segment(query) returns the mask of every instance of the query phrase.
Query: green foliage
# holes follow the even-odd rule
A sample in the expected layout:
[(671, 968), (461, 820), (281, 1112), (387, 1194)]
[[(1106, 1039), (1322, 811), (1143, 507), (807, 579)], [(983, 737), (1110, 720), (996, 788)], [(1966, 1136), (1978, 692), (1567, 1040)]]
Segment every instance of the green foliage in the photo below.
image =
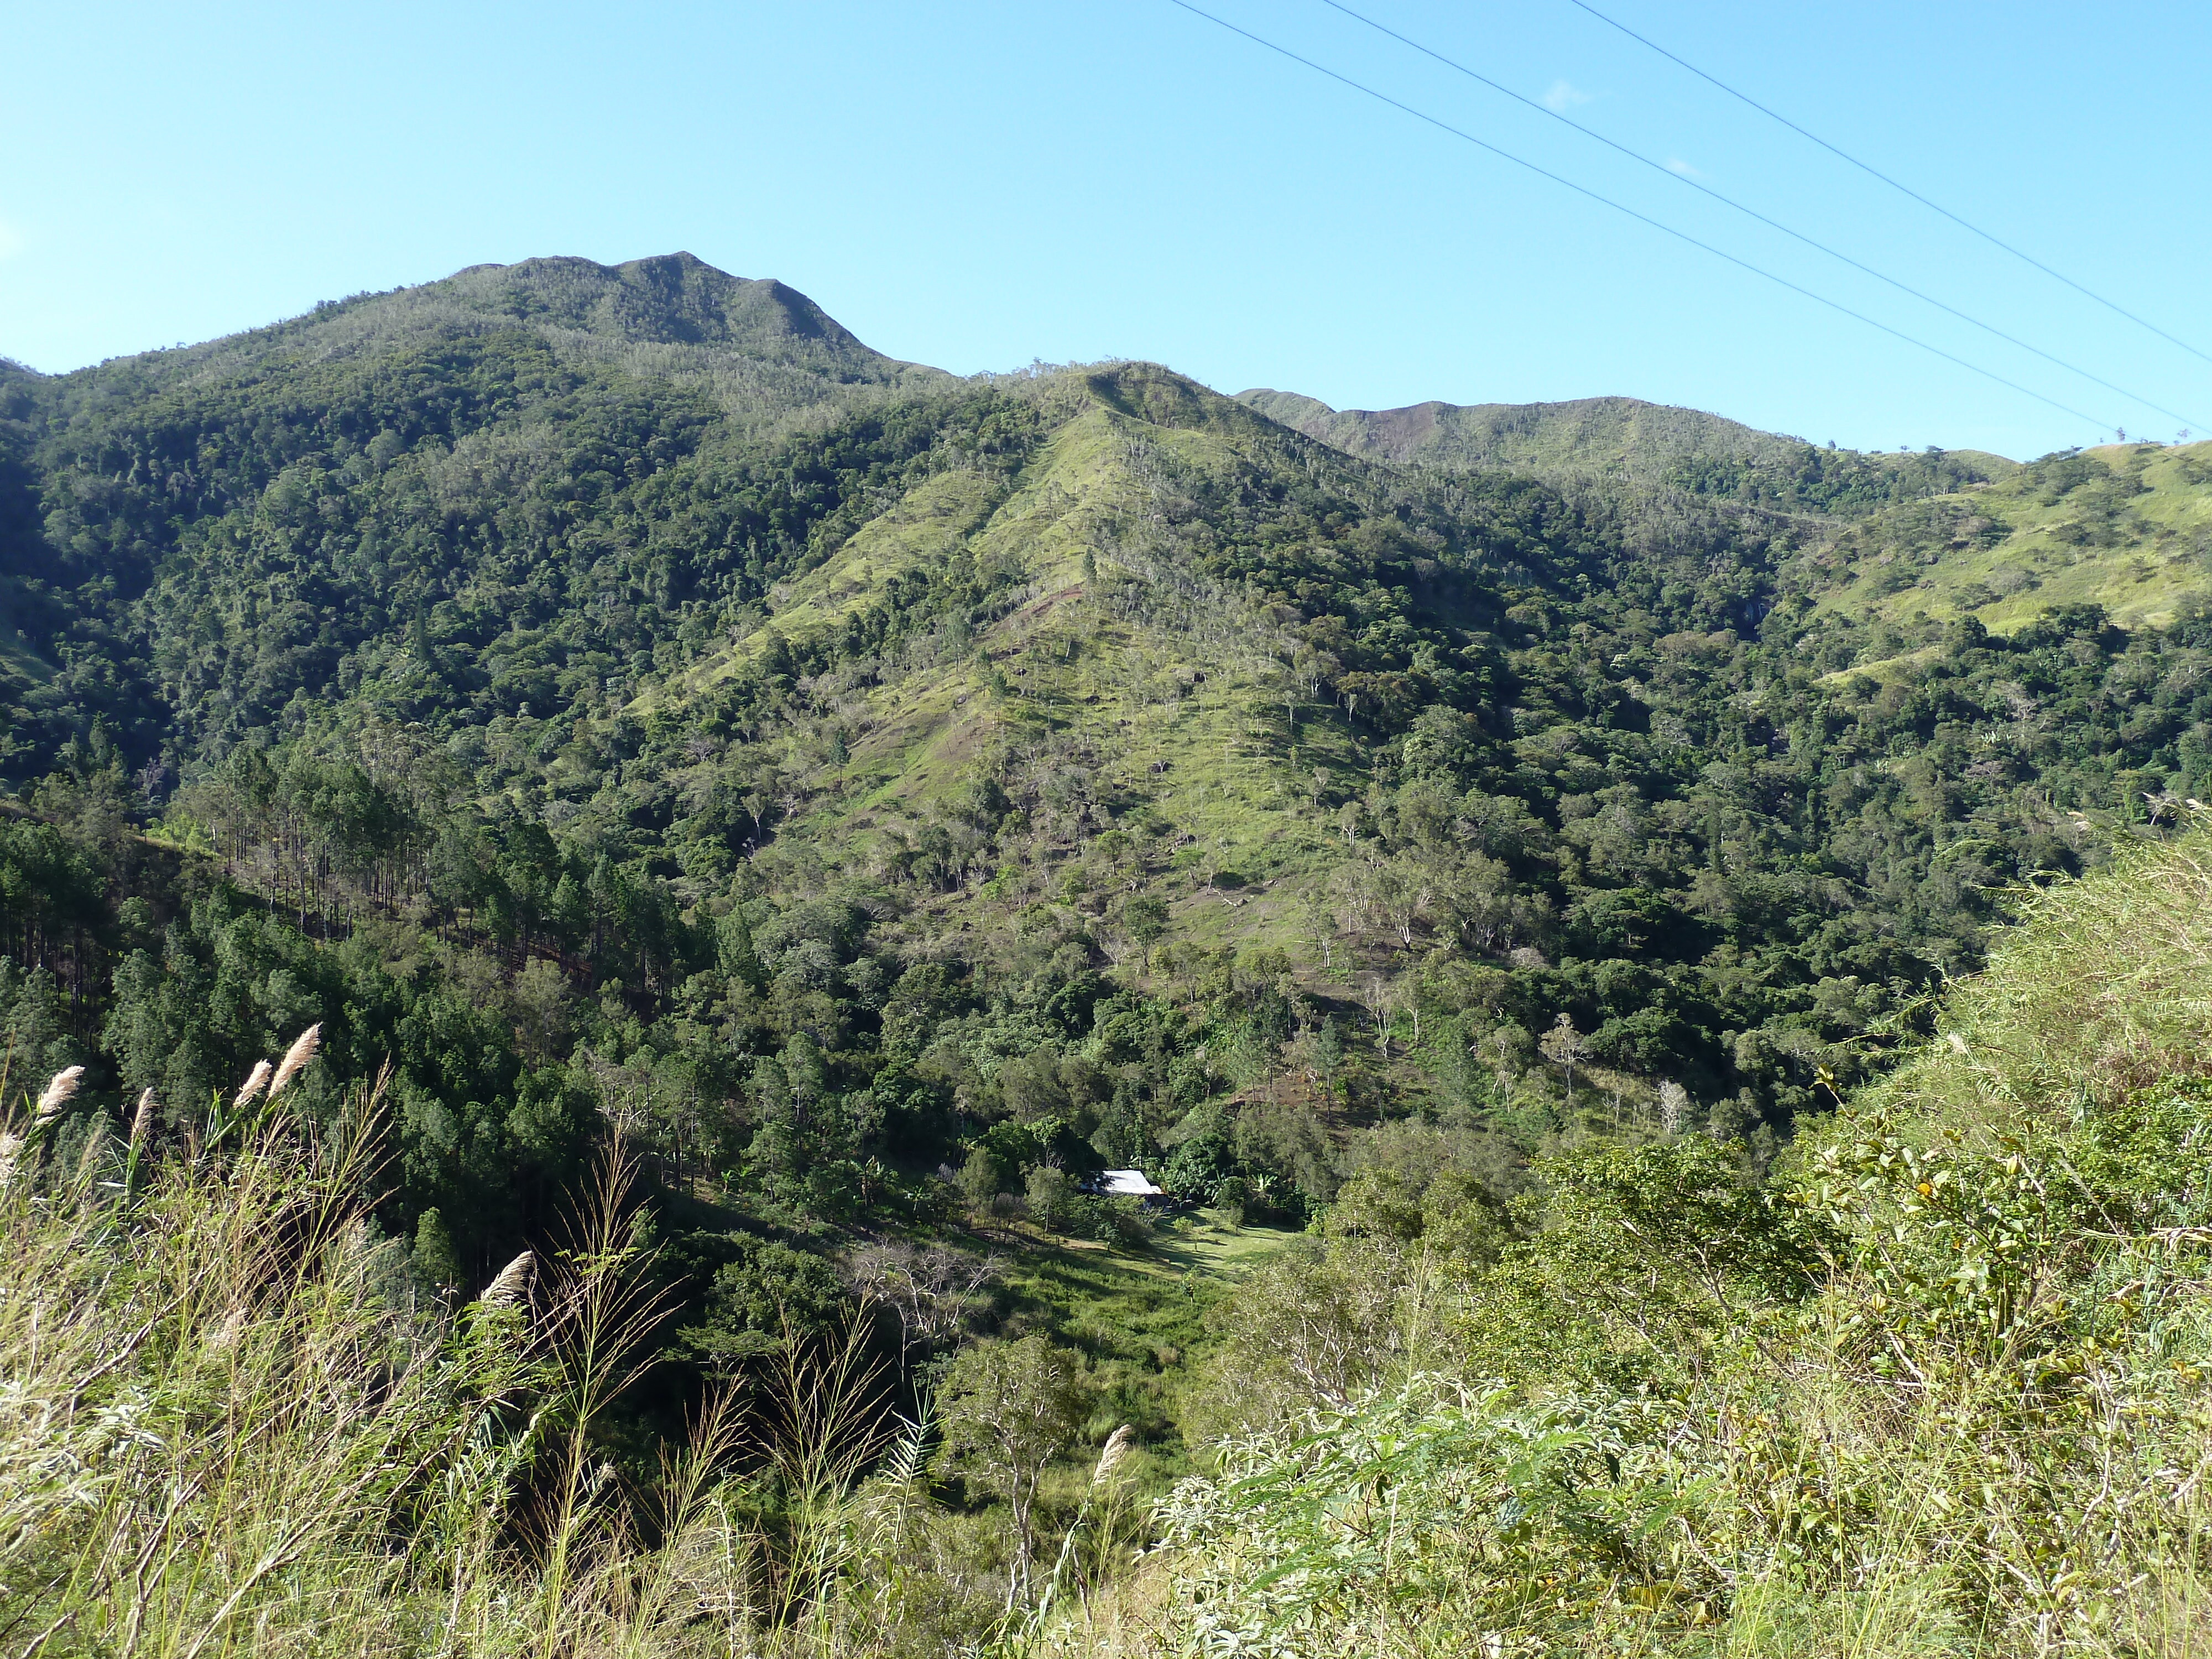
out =
[(1065, 1233), (1074, 1215), (1074, 1205), (1078, 1194), (1066, 1170), (1042, 1164), (1032, 1166), (1024, 1176), (1024, 1202), (1029, 1216), (1039, 1225), (1054, 1233)]
[(1079, 1356), (1035, 1334), (1011, 1342), (983, 1341), (962, 1349), (947, 1370), (939, 1390), (938, 1407), (944, 1437), (939, 1463), (946, 1473), (959, 1474), (978, 1490), (1007, 1500), (1019, 1571), (1025, 1571), (1034, 1550), (1036, 1502), (1040, 1481), (1051, 1462), (1074, 1440), (1088, 1412), (1090, 1389)]
[[(349, 1129), (343, 1079), (389, 1071), (371, 1211), (412, 1287), (479, 1283), (524, 1248), (542, 1249), (617, 1128), (644, 1170), (634, 1237), (658, 1241), (665, 1365), (624, 1399), (625, 1467), (642, 1469), (715, 1383), (756, 1387), (837, 1333), (893, 1365), (888, 1316), (854, 1313), (883, 1252), (978, 1254), (1000, 1194), (1025, 1193), (1034, 1218), (1112, 1252), (1027, 1242), (987, 1315), (1017, 1347), (1032, 1332), (1090, 1360), (1115, 1420), (1195, 1452), (1202, 1426), (1289, 1433), (1417, 1372), (1539, 1387), (1570, 1379), (1591, 1412), (1743, 1379), (1746, 1334), (1809, 1341), (1793, 1321), (1850, 1331), (1852, 1373), (1891, 1388), (1928, 1350), (2079, 1367), (2078, 1311), (2049, 1312), (2075, 1198), (2050, 1196), (2063, 1167), (2129, 1239), (2195, 1223), (2156, 1218), (2187, 1135), (2182, 1097), (2142, 1093), (2187, 1049), (2191, 1019), (2142, 995), (2088, 997), (2086, 1027), (2108, 1039), (2093, 1113), (2045, 1121), (2080, 1089), (2059, 999), (2002, 1016), (2051, 1036), (2045, 1058), (2004, 1075), (2024, 1119), (1953, 1143), (1922, 1132), (1982, 1075), (1955, 1077), (1915, 1047), (1987, 940), (2212, 792), (2205, 618), (2179, 603), (2116, 627), (2097, 593), (1981, 607), (2010, 631), (1922, 604), (1911, 570), (2000, 580), (1990, 561), (2018, 534), (2072, 569), (2181, 556), (2201, 484), (2190, 455), (2057, 456), (2016, 471), (1990, 458), (1820, 451), (1680, 410), (1446, 411), (1412, 427), (1252, 398), (1243, 404), (1143, 363), (957, 381), (869, 352), (799, 295), (672, 260), (489, 268), (183, 353), (51, 378), (0, 369), (0, 1006), (10, 1085), (82, 1063), (69, 1146), (94, 1146), (151, 1089), (165, 1134), (319, 1021), (331, 1063), (287, 1095), (287, 1114), (318, 1136)], [(1218, 1206), (1184, 1228), (1068, 1189), (1095, 1169), (1131, 1165)], [(896, 1363), (863, 1416), (912, 1406), (945, 1356), (911, 1298)], [(1880, 1114), (1826, 1139), (1817, 1115), (1907, 1055)], [(1860, 1480), (1806, 1523), (1832, 1543), (1863, 1521)], [(1974, 1060), (2036, 1051), (1960, 1028)], [(2196, 963), (2154, 904), (2134, 925)], [(2145, 1139), (2095, 1115), (2143, 1102)], [(1054, 1507), (1048, 1455), (1021, 1504)]]
[(1556, 1396), (1528, 1405), (1504, 1389), (1470, 1391), (1427, 1377), (1360, 1409), (1322, 1416), (1295, 1440), (1257, 1437), (1231, 1443), (1218, 1476), (1185, 1482), (1161, 1507), (1165, 1547), (1178, 1553), (1171, 1612), (1175, 1625), (1222, 1646), (1262, 1650), (1291, 1630), (1322, 1634), (1334, 1652), (1437, 1655), (1523, 1650), (1530, 1637), (1553, 1644), (1602, 1625), (1626, 1591), (1645, 1590), (1678, 1626), (1718, 1588), (1676, 1580), (1666, 1540), (1670, 1505), (1662, 1487), (1639, 1476), (1665, 1414), (1656, 1401)]
[(442, 1290), (459, 1286), (465, 1271), (451, 1236), (437, 1207), (426, 1208), (418, 1219), (409, 1261), (411, 1269), (427, 1284)]
[[(2198, 1400), (2212, 1339), (2200, 1305), (2212, 1093), (2201, 1076), (2207, 876), (2199, 836), (2043, 898), (2036, 921), (1945, 1009), (1946, 1031), (1861, 1106), (1814, 1127), (1783, 1170), (1759, 1186), (1702, 1139), (1553, 1162), (1495, 1264), (1430, 1289), (1429, 1226), (1399, 1187), (1362, 1176), (1286, 1296), (1255, 1280), (1237, 1310), (1261, 1325), (1244, 1354), (1339, 1352), (1362, 1366), (1323, 1385), (1248, 1366), (1239, 1374), (1290, 1404), (1231, 1447), (1220, 1474), (1187, 1481), (1162, 1511), (1173, 1536), (1171, 1630), (1263, 1644), (1291, 1632), (1336, 1650), (1564, 1652), (2021, 1654), (2186, 1651), (2202, 1620), (2199, 1473), (2212, 1453)], [(1261, 1310), (1304, 1304), (1342, 1334), (1332, 1348)], [(1363, 1286), (1364, 1328), (1316, 1297), (1329, 1285)], [(1451, 1342), (1429, 1340), (1440, 1307), (1462, 1322)], [(1485, 1381), (1503, 1353), (1514, 1376)]]
[(737, 1234), (720, 1242), (714, 1254), (729, 1256), (714, 1270), (702, 1321), (683, 1330), (682, 1344), (714, 1373), (726, 1378), (743, 1374), (744, 1362), (786, 1351), (789, 1346), (836, 1340), (853, 1322), (856, 1312), (848, 1289), (821, 1257), (778, 1241)]

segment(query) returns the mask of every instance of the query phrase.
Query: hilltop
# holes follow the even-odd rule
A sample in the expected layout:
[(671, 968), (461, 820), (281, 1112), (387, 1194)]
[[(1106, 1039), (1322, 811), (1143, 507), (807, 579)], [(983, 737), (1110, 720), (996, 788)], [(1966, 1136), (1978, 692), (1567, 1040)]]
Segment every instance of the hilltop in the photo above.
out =
[(323, 303), (301, 317), (194, 346), (141, 353), (52, 377), (0, 363), (18, 417), (83, 423), (114, 409), (163, 398), (185, 404), (273, 380), (290, 381), (305, 395), (334, 400), (356, 378), (441, 352), (475, 353), (525, 338), (567, 367), (609, 367), (643, 379), (670, 380), (709, 392), (726, 418), (757, 424), (825, 404), (840, 407), (874, 388), (915, 390), (949, 376), (872, 350), (805, 295), (775, 280), (742, 280), (682, 252), (606, 266), (574, 257), (472, 266), (440, 282)]

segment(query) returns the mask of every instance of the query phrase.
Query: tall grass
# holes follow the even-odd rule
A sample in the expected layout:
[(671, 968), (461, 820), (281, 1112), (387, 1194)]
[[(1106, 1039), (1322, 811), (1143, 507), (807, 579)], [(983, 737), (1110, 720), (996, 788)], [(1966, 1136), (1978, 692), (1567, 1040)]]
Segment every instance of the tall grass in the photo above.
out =
[[(382, 1090), (358, 1091), (336, 1131), (314, 1134), (295, 1122), (258, 1067), (255, 1085), (156, 1148), (151, 1110), (140, 1110), (126, 1142), (96, 1128), (82, 1157), (60, 1168), (42, 1144), (54, 1111), (19, 1115), (0, 1195), (0, 1649), (33, 1659), (76, 1654), (191, 1659), (220, 1654), (654, 1656), (890, 1650), (906, 1592), (866, 1563), (884, 1555), (920, 1479), (922, 1429), (910, 1426), (890, 1481), (862, 1480), (884, 1449), (860, 1345), (823, 1356), (790, 1344), (765, 1416), (713, 1400), (646, 1492), (631, 1491), (599, 1449), (598, 1424), (641, 1364), (657, 1310), (642, 1291), (626, 1196), (631, 1171), (619, 1148), (607, 1155), (565, 1247), (514, 1264), (476, 1300), (452, 1308), (416, 1285), (398, 1244), (377, 1240), (371, 1213)], [(834, 1607), (833, 1589), (867, 1584), (874, 1621)]]
[(2197, 832), (2175, 842), (2123, 847), (2110, 868), (2086, 878), (2021, 896), (2021, 922), (1995, 948), (1988, 970), (1956, 988), (1946, 1003), (1943, 1036), (1869, 1091), (1863, 1104), (1900, 1108), (1928, 1130), (1982, 1134), (1996, 1125), (2073, 1110), (2085, 1097), (2106, 1101), (2165, 1079), (2203, 1076), (2212, 1066), (2204, 1048), (2212, 1033), (2212, 835)]

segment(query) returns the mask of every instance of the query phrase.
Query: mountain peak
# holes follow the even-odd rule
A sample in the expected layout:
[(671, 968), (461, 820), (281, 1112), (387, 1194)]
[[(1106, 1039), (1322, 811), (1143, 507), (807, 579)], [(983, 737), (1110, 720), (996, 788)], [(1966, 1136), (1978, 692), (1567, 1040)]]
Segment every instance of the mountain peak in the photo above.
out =
[(889, 365), (892, 361), (875, 353), (804, 294), (776, 279), (744, 279), (724, 271), (684, 251), (606, 265), (574, 256), (537, 257), (511, 265), (480, 264), (409, 293), (441, 297), (476, 311), (636, 343), (697, 345), (752, 350), (803, 342)]
[(149, 378), (159, 382), (295, 360), (316, 363), (367, 362), (405, 345), (480, 340), (520, 329), (535, 334), (563, 360), (606, 364), (648, 378), (684, 377), (710, 390), (726, 411), (746, 420), (776, 419), (801, 408), (842, 402), (870, 388), (915, 386), (944, 378), (940, 371), (890, 358), (868, 347), (805, 294), (778, 280), (740, 278), (682, 251), (609, 265), (573, 255), (471, 265), (438, 281), (319, 304), (309, 313), (176, 351), (150, 352), (76, 374), (93, 376), (113, 395)]

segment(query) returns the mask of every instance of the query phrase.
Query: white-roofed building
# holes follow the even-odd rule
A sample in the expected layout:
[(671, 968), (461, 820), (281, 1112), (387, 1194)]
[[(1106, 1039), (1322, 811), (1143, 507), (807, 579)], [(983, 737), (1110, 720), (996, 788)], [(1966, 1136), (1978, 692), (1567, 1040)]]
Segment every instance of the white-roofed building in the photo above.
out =
[(1113, 1197), (1154, 1198), (1165, 1196), (1164, 1189), (1150, 1182), (1140, 1170), (1105, 1170), (1096, 1179), (1095, 1190), (1103, 1195)]

